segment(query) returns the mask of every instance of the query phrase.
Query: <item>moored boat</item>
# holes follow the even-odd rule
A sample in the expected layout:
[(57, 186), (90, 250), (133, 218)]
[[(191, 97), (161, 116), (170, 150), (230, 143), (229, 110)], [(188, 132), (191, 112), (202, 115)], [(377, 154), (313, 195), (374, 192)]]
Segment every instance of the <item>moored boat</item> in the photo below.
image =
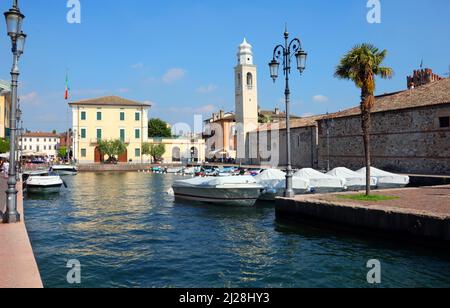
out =
[(44, 174), (42, 173), (40, 174), (30, 175), (26, 181), (25, 185), (27, 193), (56, 193), (60, 192), (60, 190), (64, 183), (60, 176), (54, 173), (48, 173)]
[[(376, 178), (377, 180), (377, 188), (382, 189), (404, 188), (410, 183), (410, 179), (408, 176), (391, 173), (372, 167), (371, 168), (371, 177)], [(366, 177), (366, 168), (363, 168), (356, 172)]]
[[(284, 195), (286, 184), (286, 173), (280, 170), (276, 169), (268, 169), (255, 176), (256, 182), (265, 187), (259, 200), (271, 201), (275, 200), (276, 197), (280, 197)], [(296, 195), (308, 193), (309, 189), (309, 181), (299, 178), (293, 178), (293, 188)]]
[[(363, 175), (346, 168), (336, 168), (326, 174), (335, 177), (344, 179), (346, 182), (346, 186), (349, 191), (355, 191), (364, 190), (366, 187), (366, 181), (365, 174)], [(371, 180), (370, 184), (372, 188), (376, 188), (377, 184), (377, 179), (371, 176)]]
[(320, 193), (325, 193), (340, 192), (346, 190), (346, 180), (341, 178), (336, 177), (325, 174), (310, 168), (306, 168), (300, 170), (294, 174), (294, 180), (297, 178), (308, 181), (310, 186), (311, 192)]
[(260, 196), (263, 189), (261, 185), (257, 184), (254, 178), (250, 176), (234, 176), (229, 177), (216, 177), (196, 178), (177, 181), (172, 185), (176, 199), (203, 202), (226, 205), (243, 206), (253, 206)]
[(51, 167), (50, 170), (56, 173), (61, 176), (62, 175), (76, 175), (78, 172), (78, 170), (76, 166), (68, 165), (55, 165)]

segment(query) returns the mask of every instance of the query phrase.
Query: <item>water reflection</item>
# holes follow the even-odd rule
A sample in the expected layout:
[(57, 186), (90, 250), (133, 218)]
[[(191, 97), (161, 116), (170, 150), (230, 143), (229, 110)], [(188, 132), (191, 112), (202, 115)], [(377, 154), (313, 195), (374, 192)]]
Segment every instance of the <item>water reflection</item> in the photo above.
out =
[(166, 194), (176, 176), (129, 173), (84, 173), (66, 179), (69, 188), (62, 191), (61, 196), (29, 196), (25, 203), (28, 229), (45, 284), (50, 287), (66, 287), (66, 260), (74, 258), (81, 260), (83, 268), (83, 287), (112, 287), (266, 287), (365, 286), (366, 261), (375, 257), (383, 260), (386, 273), (386, 286), (427, 286), (432, 285), (450, 286), (450, 261), (446, 257), (433, 252), (416, 253), (413, 249), (403, 250), (384, 242), (355, 237), (340, 236), (333, 232), (307, 227), (292, 230), (275, 222), (273, 207), (262, 204), (254, 208), (233, 208), (191, 203), (174, 203), (173, 198)]

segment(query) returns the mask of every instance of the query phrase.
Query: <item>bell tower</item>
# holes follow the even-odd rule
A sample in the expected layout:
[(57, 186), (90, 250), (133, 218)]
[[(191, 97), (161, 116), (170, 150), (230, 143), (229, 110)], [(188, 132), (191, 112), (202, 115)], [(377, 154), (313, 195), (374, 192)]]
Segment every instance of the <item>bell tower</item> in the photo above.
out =
[(235, 106), (237, 134), (237, 154), (238, 160), (243, 160), (248, 161), (250, 158), (249, 143), (247, 134), (252, 131), (256, 130), (258, 126), (258, 105), (257, 82), (257, 69), (253, 62), (253, 57), (252, 46), (244, 39), (243, 43), (239, 47), (237, 57), (239, 62), (235, 68), (235, 81), (236, 85), (235, 92)]

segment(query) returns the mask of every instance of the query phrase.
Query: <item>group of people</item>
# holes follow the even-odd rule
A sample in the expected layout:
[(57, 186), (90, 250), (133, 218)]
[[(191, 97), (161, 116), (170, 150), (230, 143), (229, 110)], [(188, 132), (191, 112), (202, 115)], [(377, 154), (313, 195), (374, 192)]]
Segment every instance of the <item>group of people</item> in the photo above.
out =
[(1, 159), (0, 162), (0, 171), (2, 174), (3, 175), (7, 177), (9, 174), (9, 161), (6, 159)]

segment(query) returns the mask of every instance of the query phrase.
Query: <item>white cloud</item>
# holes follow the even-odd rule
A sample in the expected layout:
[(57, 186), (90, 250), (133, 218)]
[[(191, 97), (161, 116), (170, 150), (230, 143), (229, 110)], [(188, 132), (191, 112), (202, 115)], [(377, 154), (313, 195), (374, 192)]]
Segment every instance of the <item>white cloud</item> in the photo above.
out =
[(174, 113), (193, 114), (207, 114), (212, 113), (218, 110), (218, 109), (215, 105), (211, 104), (208, 104), (203, 106), (197, 107), (181, 107), (183, 108), (172, 107), (168, 108), (168, 111)]
[(217, 107), (211, 104), (207, 105), (206, 105), (199, 108), (194, 109), (194, 112), (198, 114), (211, 113), (217, 110)]
[(314, 96), (313, 97), (313, 101), (319, 103), (324, 103), (329, 101), (329, 98), (327, 96), (323, 95), (316, 95)]
[(303, 114), (302, 113), (301, 117), (310, 117), (315, 115), (312, 113), (308, 112)]
[(218, 86), (213, 84), (209, 84), (208, 86), (202, 86), (197, 89), (196, 90), (197, 93), (206, 94), (211, 93), (218, 89)]
[(169, 84), (184, 78), (186, 74), (186, 71), (182, 69), (178, 68), (172, 68), (167, 71), (162, 78), (163, 82)]
[(119, 89), (118, 89), (115, 91), (122, 94), (127, 93), (131, 91), (127, 88), (121, 88)]
[(38, 105), (39, 105), (40, 102), (38, 93), (36, 92), (33, 92), (20, 96), (20, 102), (25, 104)]
[(140, 62), (138, 63), (136, 63), (132, 65), (131, 66), (132, 69), (142, 69), (144, 68), (144, 64)]

